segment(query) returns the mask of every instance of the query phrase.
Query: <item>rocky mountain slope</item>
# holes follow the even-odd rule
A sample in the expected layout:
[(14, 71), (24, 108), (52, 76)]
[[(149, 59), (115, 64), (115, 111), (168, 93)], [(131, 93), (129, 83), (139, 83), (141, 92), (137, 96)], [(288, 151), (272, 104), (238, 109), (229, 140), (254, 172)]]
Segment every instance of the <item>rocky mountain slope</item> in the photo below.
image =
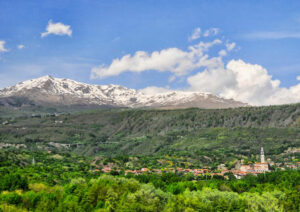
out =
[(8, 87), (0, 90), (0, 104), (17, 106), (24, 105), (60, 105), (64, 106), (69, 105), (82, 105), (99, 106), (118, 107), (141, 108), (149, 107), (152, 108), (186, 108), (190, 107), (209, 108), (230, 108), (246, 106), (246, 104), (229, 99), (224, 99), (211, 94), (199, 92), (194, 92), (174, 91), (152, 95), (146, 94), (140, 91), (116, 85), (91, 85), (74, 81), (69, 79), (54, 78), (50, 76), (45, 76), (43, 77), (22, 82), (21, 82), (14, 86)]

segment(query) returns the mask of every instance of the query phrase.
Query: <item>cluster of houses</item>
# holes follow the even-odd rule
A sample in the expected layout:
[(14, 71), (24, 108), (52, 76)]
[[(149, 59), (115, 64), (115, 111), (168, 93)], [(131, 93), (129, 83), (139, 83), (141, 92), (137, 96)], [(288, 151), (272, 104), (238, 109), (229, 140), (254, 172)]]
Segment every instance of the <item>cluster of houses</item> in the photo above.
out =
[[(203, 175), (206, 173), (210, 173), (210, 170), (208, 169), (185, 169), (181, 168), (177, 167), (179, 168), (170, 168), (156, 169), (142, 168), (139, 170), (125, 170), (125, 175), (129, 174), (140, 175), (138, 174), (149, 173), (161, 174), (164, 173), (176, 173), (174, 172), (180, 173), (178, 172), (185, 173), (191, 173), (197, 176), (198, 175)], [(117, 169), (115, 170), (108, 166), (107, 166), (102, 169), (102, 172), (109, 173), (113, 171), (115, 171), (119, 172), (122, 170)]]
[(238, 180), (239, 179), (248, 174), (251, 174), (256, 175), (262, 173), (268, 172), (270, 171), (269, 167), (269, 163), (265, 161), (264, 149), (261, 146), (260, 160), (262, 161), (251, 164), (245, 164), (238, 162), (232, 172)]
[[(202, 175), (209, 173), (212, 174), (210, 170), (208, 169), (185, 169), (177, 167), (176, 169), (174, 168), (168, 168), (156, 169), (142, 168), (139, 170), (125, 170), (124, 175), (131, 174), (137, 175), (145, 173), (153, 173), (157, 174), (168, 173), (185, 173), (183, 174), (191, 173), (195, 175), (195, 176)], [(122, 170), (118, 169), (112, 169), (111, 167), (107, 166), (105, 166), (101, 171), (105, 173), (110, 173), (113, 171), (119, 172)], [(101, 170), (97, 170), (95, 171), (99, 171)]]
[[(150, 173), (161, 174), (164, 172), (181, 173), (185, 174), (190, 173), (196, 176), (202, 175), (203, 176), (207, 175), (212, 176), (216, 175), (223, 176), (227, 179), (229, 177), (225, 174), (228, 173), (232, 173), (237, 179), (241, 179), (243, 177), (248, 174), (256, 175), (261, 173), (270, 172), (271, 170), (269, 169), (270, 163), (272, 163), (270, 160), (266, 161), (265, 158), (264, 151), (263, 147), (261, 147), (260, 158), (260, 162), (252, 163), (254, 164), (244, 164), (244, 161), (242, 160), (236, 163), (235, 168), (234, 168), (230, 170), (227, 169), (224, 164), (220, 165), (217, 172), (213, 172), (209, 169), (208, 168), (200, 169), (186, 169), (178, 167), (176, 168), (150, 169), (148, 168), (143, 168), (139, 170), (125, 170), (125, 175), (130, 174), (137, 175), (145, 173)], [(119, 168), (115, 170), (109, 166), (105, 166), (102, 170), (102, 172), (109, 173), (113, 171), (120, 172)], [(300, 163), (298, 161), (297, 165), (293, 165), (296, 167), (290, 167), (292, 168), (296, 168), (300, 167)], [(97, 170), (95, 171), (99, 171), (101, 170)]]

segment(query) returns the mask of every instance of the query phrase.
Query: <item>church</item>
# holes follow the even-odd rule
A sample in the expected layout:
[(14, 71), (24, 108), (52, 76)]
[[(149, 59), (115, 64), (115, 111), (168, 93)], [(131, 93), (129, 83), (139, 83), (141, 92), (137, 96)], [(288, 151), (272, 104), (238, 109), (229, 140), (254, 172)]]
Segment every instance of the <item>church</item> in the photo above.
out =
[(260, 172), (260, 173), (269, 171), (269, 167), (267, 162), (265, 162), (264, 150), (262, 146), (261, 148), (261, 152), (260, 157), (261, 161), (260, 163), (258, 162), (254, 163), (253, 166), (253, 170), (256, 172)]
[(265, 160), (264, 150), (262, 146), (261, 148), (260, 155), (260, 162), (256, 162), (253, 164), (249, 164), (249, 165), (237, 163), (235, 169), (241, 171), (239, 172), (243, 172), (240, 174), (250, 174), (250, 173), (255, 175), (261, 173), (268, 172), (269, 170), (269, 166), (267, 162)]

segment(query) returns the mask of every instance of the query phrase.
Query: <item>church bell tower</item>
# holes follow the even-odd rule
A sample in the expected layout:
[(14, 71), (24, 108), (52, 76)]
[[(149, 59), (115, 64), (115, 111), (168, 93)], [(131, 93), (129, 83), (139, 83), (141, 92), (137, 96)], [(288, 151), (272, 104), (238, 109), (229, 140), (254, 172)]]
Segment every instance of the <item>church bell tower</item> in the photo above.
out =
[(265, 161), (264, 150), (262, 146), (261, 148), (261, 154), (260, 155), (261, 163), (265, 163)]

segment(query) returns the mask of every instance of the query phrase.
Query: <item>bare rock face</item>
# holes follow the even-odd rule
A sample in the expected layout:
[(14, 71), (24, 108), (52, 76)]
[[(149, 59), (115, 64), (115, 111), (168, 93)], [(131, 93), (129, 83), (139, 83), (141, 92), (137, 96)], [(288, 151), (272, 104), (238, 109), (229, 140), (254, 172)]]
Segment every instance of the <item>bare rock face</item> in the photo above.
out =
[[(46, 76), (39, 78), (30, 80), (19, 83), (17, 85), (5, 88), (0, 91), (0, 104), (5, 105), (14, 100), (22, 101), (23, 98), (28, 103), (38, 105), (49, 105), (53, 106), (58, 105), (64, 106), (81, 105), (105, 106), (114, 107), (145, 108), (145, 107), (154, 108), (164, 108), (169, 109), (195, 107), (204, 108), (230, 108), (247, 106), (247, 104), (229, 99), (221, 98), (211, 94), (199, 92), (169, 91), (169, 92), (152, 95), (146, 94), (140, 91), (116, 85), (91, 85), (67, 79), (54, 78), (50, 76)], [(23, 104), (18, 101), (19, 106)]]

